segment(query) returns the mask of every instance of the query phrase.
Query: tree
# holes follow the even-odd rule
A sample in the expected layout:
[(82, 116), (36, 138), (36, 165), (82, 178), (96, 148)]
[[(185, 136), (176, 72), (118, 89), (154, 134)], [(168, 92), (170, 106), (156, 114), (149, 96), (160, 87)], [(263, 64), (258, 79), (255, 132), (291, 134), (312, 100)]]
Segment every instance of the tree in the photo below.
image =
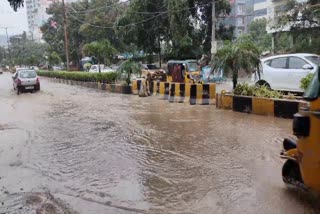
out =
[[(43, 40), (50, 45), (50, 52), (55, 52), (59, 54), (62, 59), (66, 60), (64, 44), (63, 14), (63, 5), (60, 3), (52, 3), (46, 12), (51, 16), (47, 21), (41, 28), (43, 35)], [(77, 20), (83, 20), (86, 14), (80, 13), (72, 13), (72, 10), (69, 10), (68, 29), (69, 41), (70, 59), (77, 67), (81, 58), (82, 52), (82, 47), (84, 43), (84, 38), (79, 29), (82, 23)], [(86, 3), (82, 1), (70, 4), (66, 6), (76, 10), (79, 8), (86, 7)]]
[(7, 1), (11, 4), (9, 5), (15, 10), (13, 11), (17, 11), (17, 9), (24, 6), (24, 0), (9, 0)]
[(277, 16), (276, 17), (276, 23), (275, 27), (281, 27), (288, 26), (292, 29), (318, 28), (320, 27), (320, 4), (319, 0), (308, 0), (304, 1), (294, 0), (288, 0), (286, 4), (277, 8), (275, 8)]
[(260, 52), (251, 37), (247, 35), (243, 35), (238, 38), (235, 42), (229, 42), (222, 47), (222, 48), (217, 51), (215, 63), (215, 69), (223, 69), (227, 73), (232, 71), (233, 87), (234, 89), (237, 84), (239, 70), (243, 70), (249, 73), (256, 69), (260, 75)]
[(120, 66), (119, 70), (118, 70), (120, 74), (124, 74), (126, 77), (126, 83), (129, 85), (131, 82), (131, 78), (132, 74), (139, 74), (141, 77), (141, 68), (140, 64), (136, 62), (132, 59), (127, 59), (129, 60), (124, 61)]
[[(116, 51), (116, 49), (112, 46), (108, 40), (104, 40), (97, 42), (97, 41), (89, 43), (85, 45), (84, 44), (83, 51), (84, 53), (89, 56), (94, 56), (97, 58), (98, 62), (99, 65), (103, 62), (106, 64), (110, 64), (108, 63), (113, 59), (113, 55)], [(100, 65), (99, 68), (99, 72), (101, 72), (100, 67)]]
[[(200, 30), (201, 40), (205, 42), (202, 43), (203, 47), (203, 51), (206, 53), (211, 53), (211, 47), (212, 25), (212, 0), (188, 0), (189, 7), (194, 7), (191, 10), (192, 17), (196, 20), (200, 20)], [(226, 26), (226, 25), (221, 23), (219, 27), (216, 28), (217, 34), (217, 39), (224, 40), (232, 40), (234, 27), (230, 26)], [(216, 1), (215, 6), (217, 16), (220, 21), (219, 17), (223, 18), (231, 12), (231, 7), (229, 1), (224, 0), (220, 1)]]
[[(166, 37), (168, 22), (166, 11), (166, 9), (163, 5), (164, 1), (162, 0), (157, 1), (145, 0), (133, 0), (130, 4), (127, 10), (119, 20), (117, 24), (119, 28), (118, 34), (129, 47), (132, 43), (136, 45), (138, 49), (142, 50), (148, 54), (158, 53), (161, 58), (161, 43), (164, 39)], [(133, 23), (138, 23), (140, 24), (130, 25)]]
[(271, 50), (272, 37), (270, 33), (269, 35), (266, 30), (267, 21), (264, 17), (263, 19), (257, 19), (250, 23), (249, 28), (249, 34), (250, 34), (254, 41), (262, 51)]
[(12, 61), (11, 63), (23, 65), (36, 65), (40, 64), (43, 59), (43, 57), (46, 53), (48, 46), (47, 44), (39, 43), (33, 41), (28, 39), (25, 32), (24, 34), (17, 35), (10, 37), (10, 57)]
[[(271, 26), (279, 32), (278, 34), (284, 34), (286, 35), (282, 38), (289, 37), (290, 41), (293, 45), (293, 46), (287, 49), (291, 52), (303, 52), (320, 53), (320, 47), (319, 49), (320, 40), (319, 36), (320, 32), (320, 4), (319, 0), (308, 0), (304, 1), (294, 0), (288, 0), (285, 4), (275, 8), (275, 13), (276, 15), (273, 22)], [(287, 31), (288, 33), (280, 32), (283, 30)]]
[(49, 55), (48, 59), (49, 63), (50, 66), (51, 64), (51, 66), (60, 64), (62, 61), (58, 53), (54, 52), (53, 52)]
[[(159, 53), (161, 48), (161, 44), (165, 43), (165, 50), (168, 58), (192, 58), (199, 57), (203, 51), (210, 52), (211, 46), (212, 0), (161, 0), (157, 1), (151, 0), (131, 0), (127, 11), (118, 22), (118, 26), (127, 26), (120, 30), (120, 34), (123, 34), (124, 42), (128, 45), (132, 42), (147, 53)], [(217, 1), (216, 11), (218, 15), (230, 13), (230, 5), (226, 0)], [(218, 28), (217, 31), (222, 37), (231, 35), (225, 32), (233, 28)], [(131, 26), (130, 23), (140, 23)]]

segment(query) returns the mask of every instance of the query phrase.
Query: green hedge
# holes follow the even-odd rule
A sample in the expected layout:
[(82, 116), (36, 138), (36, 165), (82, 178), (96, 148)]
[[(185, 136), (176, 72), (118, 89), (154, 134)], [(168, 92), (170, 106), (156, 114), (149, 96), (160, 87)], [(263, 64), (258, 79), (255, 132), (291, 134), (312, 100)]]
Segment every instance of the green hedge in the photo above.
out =
[(104, 73), (95, 73), (79, 72), (75, 72), (57, 71), (37, 71), (38, 75), (52, 78), (56, 78), (70, 80), (86, 82), (101, 82), (110, 84), (111, 83), (115, 83), (118, 74), (116, 72)]

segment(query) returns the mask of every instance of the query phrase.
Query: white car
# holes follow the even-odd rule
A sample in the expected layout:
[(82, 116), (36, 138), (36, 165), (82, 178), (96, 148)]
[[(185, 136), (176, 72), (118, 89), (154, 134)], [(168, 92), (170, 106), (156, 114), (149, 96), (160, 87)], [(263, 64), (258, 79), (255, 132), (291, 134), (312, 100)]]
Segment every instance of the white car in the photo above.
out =
[[(100, 64), (100, 69), (101, 73), (104, 73), (115, 72), (115, 69), (114, 69), (110, 67), (108, 67), (102, 64)], [(91, 73), (99, 73), (99, 65), (92, 65), (89, 71)]]
[(18, 96), (21, 92), (28, 91), (39, 91), (40, 89), (40, 82), (39, 77), (38, 77), (36, 72), (33, 70), (27, 69), (29, 70), (23, 69), (17, 69), (17, 70), (13, 76), (12, 78), (13, 80), (13, 87), (15, 91), (16, 89)]
[[(92, 65), (90, 68), (89, 72), (92, 73), (98, 73), (99, 71), (99, 65), (95, 64), (97, 65)], [(101, 64), (100, 65), (100, 70), (102, 73), (103, 68), (104, 70), (105, 65)]]
[(313, 54), (306, 54), (295, 54), (279, 55), (265, 58), (261, 60), (262, 72), (260, 72), (260, 79), (257, 73), (253, 74), (252, 79), (253, 82), (258, 85), (265, 85), (275, 90), (287, 91), (296, 92), (303, 92), (300, 86), (300, 80), (310, 73), (315, 73), (319, 69), (320, 63), (320, 56)]

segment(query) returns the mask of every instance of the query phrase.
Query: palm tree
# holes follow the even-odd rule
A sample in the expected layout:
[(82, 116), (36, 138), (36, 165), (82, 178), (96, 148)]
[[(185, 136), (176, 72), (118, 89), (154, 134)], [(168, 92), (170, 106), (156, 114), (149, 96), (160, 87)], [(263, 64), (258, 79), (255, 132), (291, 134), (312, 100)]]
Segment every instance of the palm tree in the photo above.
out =
[(120, 74), (125, 74), (126, 76), (126, 83), (129, 85), (131, 82), (131, 78), (132, 74), (139, 74), (141, 77), (141, 68), (140, 64), (136, 62), (132, 59), (127, 59), (129, 60), (124, 61), (120, 66), (119, 70), (118, 70)]
[(242, 70), (247, 71), (245, 72), (250, 73), (255, 70), (260, 76), (260, 50), (255, 44), (250, 36), (246, 35), (242, 35), (235, 41), (226, 43), (222, 48), (218, 50), (215, 56), (215, 62), (214, 69), (223, 69), (225, 73), (232, 72), (233, 88), (235, 88), (237, 84), (239, 71)]

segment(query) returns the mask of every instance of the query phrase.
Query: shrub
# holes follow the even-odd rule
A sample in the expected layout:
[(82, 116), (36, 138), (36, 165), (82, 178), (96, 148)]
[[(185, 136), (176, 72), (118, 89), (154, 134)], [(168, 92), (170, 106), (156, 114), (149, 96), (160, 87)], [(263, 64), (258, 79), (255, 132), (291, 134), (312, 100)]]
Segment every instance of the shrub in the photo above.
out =
[(104, 73), (96, 73), (76, 72), (71, 72), (61, 71), (57, 72), (43, 71), (39, 71), (37, 72), (39, 76), (43, 76), (47, 77), (64, 79), (69, 80), (79, 81), (88, 82), (96, 82), (111, 83), (115, 83), (115, 82), (117, 78), (117, 74), (116, 72)]
[(281, 92), (277, 91), (270, 90), (268, 87), (264, 86), (260, 86), (250, 85), (247, 83), (241, 83), (243, 84), (238, 84), (236, 87), (233, 91), (234, 95), (249, 96), (261, 97), (266, 98), (275, 98), (277, 99), (284, 98), (284, 96)]
[(308, 74), (307, 76), (301, 79), (300, 84), (300, 88), (304, 90), (306, 90), (309, 86), (313, 78), (314, 74)]

